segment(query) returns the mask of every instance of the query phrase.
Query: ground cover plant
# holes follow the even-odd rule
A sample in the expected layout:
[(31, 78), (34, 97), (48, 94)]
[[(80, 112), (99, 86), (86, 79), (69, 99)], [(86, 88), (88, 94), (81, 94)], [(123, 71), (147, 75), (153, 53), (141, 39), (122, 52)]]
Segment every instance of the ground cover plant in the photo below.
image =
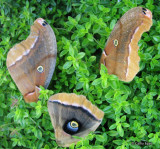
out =
[[(102, 123), (95, 133), (90, 133), (87, 137), (79, 142), (76, 146), (72, 145), (69, 148), (80, 148), (84, 149), (91, 148), (95, 149), (108, 148), (125, 149), (134, 148), (138, 149), (142, 148), (146, 149), (151, 148), (160, 148), (160, 81), (160, 19), (160, 2), (151, 0), (123, 0), (119, 2), (116, 0), (109, 1), (91, 0), (80, 0), (82, 1), (70, 0), (67, 1), (63, 0), (34, 0), (30, 1), (20, 0), (1, 0), (0, 3), (0, 148), (31, 148), (35, 149), (40, 148), (48, 149), (53, 148), (59, 148), (56, 143), (53, 129), (48, 112), (47, 105), (48, 98), (53, 94), (63, 92), (81, 94), (85, 95), (90, 101), (104, 111), (105, 115)], [(21, 94), (12, 80), (6, 67), (6, 56), (10, 48), (21, 41), (26, 39), (30, 31), (30, 27), (37, 17), (42, 17), (50, 24), (54, 31), (57, 39), (58, 50), (56, 68), (48, 90), (42, 89), (40, 97), (41, 101), (28, 104), (24, 102)], [(139, 42), (140, 47), (138, 52), (140, 57), (140, 71), (132, 82), (126, 83), (119, 81), (117, 77), (113, 75), (108, 75), (106, 68), (102, 65), (99, 71), (99, 60), (106, 41), (116, 22), (127, 10), (137, 6), (142, 6), (152, 11), (153, 17), (153, 25), (150, 31), (143, 34), (142, 38)]]

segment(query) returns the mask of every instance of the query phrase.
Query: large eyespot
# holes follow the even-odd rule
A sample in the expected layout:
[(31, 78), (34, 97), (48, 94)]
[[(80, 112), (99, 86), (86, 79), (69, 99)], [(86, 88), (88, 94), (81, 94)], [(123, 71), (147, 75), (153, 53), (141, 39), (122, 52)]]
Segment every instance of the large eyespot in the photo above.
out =
[(38, 72), (42, 73), (44, 70), (43, 66), (38, 66), (37, 69)]
[(144, 13), (146, 16), (146, 12), (144, 12), (148, 10), (144, 8), (142, 8), (143, 15)]
[(114, 46), (118, 46), (118, 40), (116, 39), (113, 41), (114, 45)]
[(71, 135), (77, 133), (79, 131), (80, 125), (80, 124), (77, 120), (73, 119), (74, 120), (67, 121), (65, 124), (63, 128), (65, 132)]
[(45, 21), (41, 24), (44, 26), (48, 25), (49, 24)]

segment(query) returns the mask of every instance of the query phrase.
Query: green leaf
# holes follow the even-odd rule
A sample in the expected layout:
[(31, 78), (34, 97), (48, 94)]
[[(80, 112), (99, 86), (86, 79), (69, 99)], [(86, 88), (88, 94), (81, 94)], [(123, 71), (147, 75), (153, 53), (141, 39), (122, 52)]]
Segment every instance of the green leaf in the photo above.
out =
[(131, 126), (127, 123), (122, 123), (122, 126), (125, 127), (129, 127)]
[(154, 41), (159, 42), (160, 42), (160, 36), (153, 36)]
[(80, 82), (76, 84), (76, 89), (78, 90), (82, 88), (83, 88), (83, 84), (85, 83), (82, 82)]
[(60, 53), (60, 57), (61, 57), (67, 54), (68, 52), (68, 50), (64, 50)]
[(150, 138), (151, 138), (155, 135), (152, 133), (151, 133), (147, 136)]
[(13, 82), (9, 82), (11, 83), (9, 84), (10, 88), (15, 90), (16, 88), (16, 87)]
[(77, 21), (73, 18), (69, 16), (68, 19), (71, 24), (75, 26), (76, 24), (77, 26)]
[(115, 129), (117, 125), (115, 124), (117, 123), (113, 124), (109, 127), (110, 130)]
[(127, 121), (126, 120), (126, 115), (125, 115), (121, 117), (121, 122)]
[(38, 140), (36, 146), (37, 149), (41, 149), (43, 144), (43, 141), (42, 140)]
[[(117, 79), (113, 79), (108, 81), (109, 82), (111, 87), (114, 89), (120, 88), (119, 87), (119, 81), (115, 80)], [(109, 77), (113, 77), (115, 76), (111, 76)]]
[(85, 29), (80, 29), (78, 32), (77, 36), (79, 37), (77, 38), (81, 38), (84, 37), (87, 32)]
[(116, 23), (116, 21), (117, 20), (113, 19), (110, 24), (110, 29), (113, 29)]
[(110, 106), (106, 106), (103, 110), (106, 114), (112, 112), (112, 107)]
[(78, 14), (76, 17), (77, 22), (80, 21), (81, 17), (81, 14)]
[(85, 55), (85, 53), (84, 52), (80, 52), (80, 54), (79, 52), (76, 58), (78, 59), (82, 59)]
[(109, 130), (108, 135), (113, 136), (117, 136), (118, 134), (118, 132), (116, 131), (110, 131)]
[(122, 145), (123, 141), (121, 140), (114, 140), (113, 143), (115, 143), (117, 145)]
[(72, 63), (72, 61), (68, 61), (63, 65), (63, 69), (67, 69), (71, 67)]
[(43, 138), (42, 137), (42, 133), (39, 129), (35, 129), (34, 134), (35, 134), (35, 138), (36, 137), (39, 139)]
[(69, 49), (69, 53), (73, 58), (74, 56), (74, 50), (72, 46), (70, 44)]
[(102, 5), (98, 5), (98, 8), (102, 11), (106, 8)]
[(3, 116), (3, 111), (5, 110), (1, 109), (0, 110), (0, 116)]
[(120, 122), (117, 126), (117, 130), (120, 136), (123, 137), (124, 135), (124, 130), (122, 128)]
[(100, 142), (105, 142), (105, 138), (101, 135), (96, 135), (96, 139)]
[(89, 33), (87, 37), (88, 40), (92, 42), (93, 40), (93, 35)]
[(96, 57), (95, 56), (91, 56), (88, 61), (91, 62), (92, 62), (96, 60)]
[(96, 86), (101, 83), (101, 79), (100, 78), (95, 80), (92, 82), (92, 85)]
[(44, 149), (50, 149), (49, 145), (47, 143), (44, 147)]
[(128, 106), (124, 106), (123, 109), (125, 113), (130, 114), (131, 114), (130, 107)]
[(71, 6), (71, 2), (69, 0), (67, 3), (67, 9), (66, 7), (67, 12), (70, 12), (72, 8)]
[(12, 145), (13, 147), (17, 145), (18, 141), (19, 140), (15, 139)]
[(89, 22), (88, 21), (85, 25), (86, 30), (89, 30), (91, 27), (91, 23)]

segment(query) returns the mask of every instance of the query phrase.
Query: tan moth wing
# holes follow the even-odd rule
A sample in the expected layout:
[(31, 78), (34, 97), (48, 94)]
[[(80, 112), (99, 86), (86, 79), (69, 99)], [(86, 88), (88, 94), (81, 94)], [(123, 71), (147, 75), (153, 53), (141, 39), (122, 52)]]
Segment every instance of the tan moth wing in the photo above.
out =
[(7, 58), (7, 67), (9, 71), (11, 76), (22, 94), (23, 95), (26, 102), (36, 102), (38, 99), (40, 89), (40, 85), (45, 87), (46, 88), (47, 88), (49, 84), (53, 74), (55, 68), (57, 52), (57, 47), (55, 34), (50, 26), (44, 19), (40, 18), (38, 18), (31, 27), (31, 31), (30, 34), (27, 39), (18, 44), (16, 44), (13, 48), (12, 47), (8, 53)]
[(147, 9), (140, 7), (135, 7), (126, 12), (120, 19), (115, 26), (108, 39), (104, 50), (101, 57), (100, 63), (102, 63), (107, 67), (109, 75), (110, 74), (112, 74), (117, 75), (120, 80), (128, 82), (132, 80), (138, 72), (139, 70), (139, 63), (140, 59), (138, 55), (138, 51), (139, 47), (138, 46), (138, 42), (140, 39), (143, 33), (144, 32), (148, 31), (152, 25), (152, 12)]

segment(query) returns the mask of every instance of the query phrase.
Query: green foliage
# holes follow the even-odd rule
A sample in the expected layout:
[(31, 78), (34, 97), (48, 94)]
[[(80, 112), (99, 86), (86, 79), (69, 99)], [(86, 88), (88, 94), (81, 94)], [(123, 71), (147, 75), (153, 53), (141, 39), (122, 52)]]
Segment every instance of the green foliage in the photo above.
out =
[[(59, 148), (56, 143), (53, 130), (47, 108), (47, 101), (51, 94), (62, 92), (81, 94), (85, 95), (90, 101), (104, 111), (105, 115), (102, 123), (96, 132), (90, 134), (84, 139), (77, 143), (76, 148), (73, 144), (69, 148), (93, 149), (114, 148), (118, 149), (141, 148), (147, 149), (150, 148), (160, 148), (159, 116), (160, 98), (160, 40), (160, 2), (151, 0), (122, 0), (118, 3), (117, 0), (108, 1), (100, 0), (83, 0), (79, 1), (75, 0), (62, 1), (46, 0), (34, 0), (30, 1), (20, 0), (1, 0), (0, 5), (0, 87), (0, 148), (31, 148), (36, 149), (42, 148), (44, 149)], [(42, 89), (40, 97), (41, 101), (29, 104), (25, 103), (21, 95), (6, 69), (6, 59), (7, 53), (12, 46), (25, 39), (29, 35), (30, 27), (38, 16), (44, 18), (52, 27), (56, 35), (58, 48), (58, 54), (55, 72), (48, 90)], [(143, 34), (142, 38), (139, 42), (139, 55), (141, 59), (140, 66), (140, 71), (131, 83), (126, 83), (119, 81), (117, 77), (113, 75), (108, 75), (107, 70), (102, 64), (99, 71), (99, 60), (106, 41), (118, 19), (128, 10), (137, 6), (142, 6), (150, 9), (153, 13), (153, 25), (150, 31)], [(141, 141), (153, 143), (152, 145), (146, 146), (133, 145), (132, 143)]]

